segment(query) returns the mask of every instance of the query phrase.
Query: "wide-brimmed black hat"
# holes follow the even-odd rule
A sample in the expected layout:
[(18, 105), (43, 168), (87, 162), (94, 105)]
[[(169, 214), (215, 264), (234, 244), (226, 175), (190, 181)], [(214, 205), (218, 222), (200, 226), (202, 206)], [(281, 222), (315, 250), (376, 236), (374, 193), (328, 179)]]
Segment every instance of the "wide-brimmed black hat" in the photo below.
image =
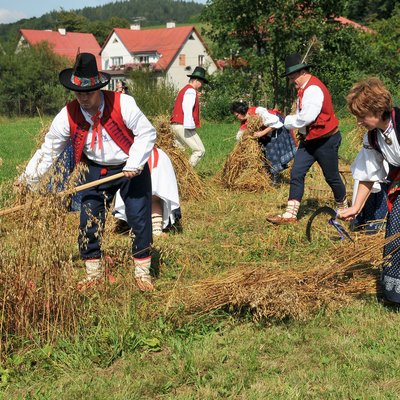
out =
[(186, 76), (190, 77), (188, 78), (197, 79), (203, 81), (204, 83), (208, 83), (208, 81), (205, 76), (206, 74), (206, 72), (204, 68), (197, 66), (194, 70), (192, 74)]
[(290, 55), (285, 58), (285, 73), (280, 76), (282, 77), (287, 76), (302, 69), (309, 69), (307, 68), (314, 66), (311, 64), (307, 64), (302, 62), (301, 58), (301, 54), (295, 53)]
[(94, 55), (90, 53), (81, 53), (77, 55), (74, 67), (65, 69), (59, 73), (59, 80), (62, 85), (68, 89), (78, 92), (89, 92), (97, 90), (107, 85), (112, 77), (109, 74), (98, 71), (97, 66), (96, 59)]

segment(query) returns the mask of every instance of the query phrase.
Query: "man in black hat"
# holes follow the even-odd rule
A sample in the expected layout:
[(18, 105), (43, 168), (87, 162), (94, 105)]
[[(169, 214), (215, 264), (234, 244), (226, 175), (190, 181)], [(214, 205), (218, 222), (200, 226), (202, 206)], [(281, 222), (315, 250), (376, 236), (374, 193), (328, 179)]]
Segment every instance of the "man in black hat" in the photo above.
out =
[(286, 116), (284, 126), (289, 129), (298, 129), (300, 139), (300, 143), (295, 156), (290, 178), (290, 190), (286, 210), (282, 215), (267, 217), (268, 221), (275, 224), (285, 224), (297, 222), (297, 215), (304, 192), (304, 183), (307, 172), (315, 162), (319, 164), (323, 172), (326, 181), (332, 189), (338, 209), (343, 209), (347, 207), (345, 186), (339, 174), (338, 161), (338, 151), (341, 141), (341, 136), (338, 126), (338, 120), (334, 112), (330, 93), (324, 84), (316, 77), (309, 73), (309, 69), (312, 65), (303, 62), (300, 55), (296, 53), (288, 56), (285, 61), (286, 71), (282, 76), (287, 76), (290, 82), (295, 86), (298, 91), (296, 114)]
[(30, 161), (20, 179), (30, 185), (34, 185), (44, 173), (48, 171), (70, 140), (72, 141), (75, 165), (82, 161), (87, 162), (88, 168), (85, 178), (86, 183), (117, 174), (122, 171), (125, 176), (82, 192), (82, 200), (78, 243), (81, 257), (85, 261), (87, 276), (80, 284), (81, 288), (89, 286), (104, 279), (104, 267), (102, 262), (101, 237), (105, 221), (105, 208), (109, 206), (115, 194), (119, 189), (126, 208), (128, 223), (133, 231), (132, 251), (137, 285), (143, 291), (154, 290), (149, 271), (151, 262), (150, 247), (152, 241), (151, 220), (151, 179), (147, 161), (152, 151), (156, 137), (155, 129), (137, 106), (132, 96), (100, 89), (107, 85), (110, 80), (110, 75), (98, 71), (95, 56), (89, 53), (81, 53), (77, 57), (74, 67), (62, 71), (58, 76), (62, 85), (75, 93), (76, 99), (66, 105), (54, 119), (41, 147)]
[(198, 90), (201, 88), (203, 83), (209, 83), (205, 76), (206, 72), (204, 68), (200, 67), (196, 67), (192, 74), (186, 76), (190, 78), (188, 84), (180, 90), (175, 101), (173, 112), (170, 120), (179, 146), (188, 146), (192, 151), (189, 161), (192, 166), (195, 166), (205, 154), (205, 147), (195, 129), (200, 127), (200, 111)]

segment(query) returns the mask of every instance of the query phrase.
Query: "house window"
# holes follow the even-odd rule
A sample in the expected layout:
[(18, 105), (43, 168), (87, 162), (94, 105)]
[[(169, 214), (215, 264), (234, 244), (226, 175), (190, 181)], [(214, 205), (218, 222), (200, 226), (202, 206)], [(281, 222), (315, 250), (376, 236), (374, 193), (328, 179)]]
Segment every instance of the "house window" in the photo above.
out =
[(139, 56), (139, 61), (140, 63), (149, 64), (149, 56), (145, 55), (147, 56)]
[(179, 57), (179, 65), (184, 66), (186, 65), (186, 58), (185, 54), (180, 54)]
[(204, 65), (204, 55), (199, 55), (198, 58), (198, 66), (199, 66), (203, 67)]
[(123, 57), (111, 57), (111, 59), (112, 65), (117, 66), (122, 65), (123, 63)]
[(109, 83), (108, 88), (108, 89), (112, 91), (116, 91), (117, 85), (118, 80), (119, 82), (119, 77), (118, 79), (116, 78), (112, 78)]

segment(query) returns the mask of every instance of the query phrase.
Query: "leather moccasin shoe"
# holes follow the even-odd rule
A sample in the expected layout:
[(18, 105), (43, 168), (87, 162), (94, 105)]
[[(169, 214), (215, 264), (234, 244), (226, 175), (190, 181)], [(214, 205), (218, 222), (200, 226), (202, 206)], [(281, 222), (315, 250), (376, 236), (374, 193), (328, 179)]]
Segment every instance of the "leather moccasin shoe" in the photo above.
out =
[(267, 221), (273, 224), (278, 225), (290, 224), (297, 223), (298, 221), (296, 217), (284, 218), (280, 215), (276, 216), (266, 217)]

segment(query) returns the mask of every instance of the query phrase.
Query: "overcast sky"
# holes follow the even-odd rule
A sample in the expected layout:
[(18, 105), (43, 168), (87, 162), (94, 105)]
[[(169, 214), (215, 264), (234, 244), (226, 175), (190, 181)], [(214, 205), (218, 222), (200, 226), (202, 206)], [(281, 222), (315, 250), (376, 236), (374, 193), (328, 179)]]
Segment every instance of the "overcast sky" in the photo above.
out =
[[(9, 23), (17, 21), (24, 18), (39, 17), (44, 14), (54, 10), (60, 10), (62, 7), (64, 10), (81, 9), (85, 7), (89, 7), (103, 5), (109, 3), (118, 2), (111, 0), (13, 0), (0, 0), (0, 23)], [(205, 4), (206, 0), (194, 0), (197, 2)]]

